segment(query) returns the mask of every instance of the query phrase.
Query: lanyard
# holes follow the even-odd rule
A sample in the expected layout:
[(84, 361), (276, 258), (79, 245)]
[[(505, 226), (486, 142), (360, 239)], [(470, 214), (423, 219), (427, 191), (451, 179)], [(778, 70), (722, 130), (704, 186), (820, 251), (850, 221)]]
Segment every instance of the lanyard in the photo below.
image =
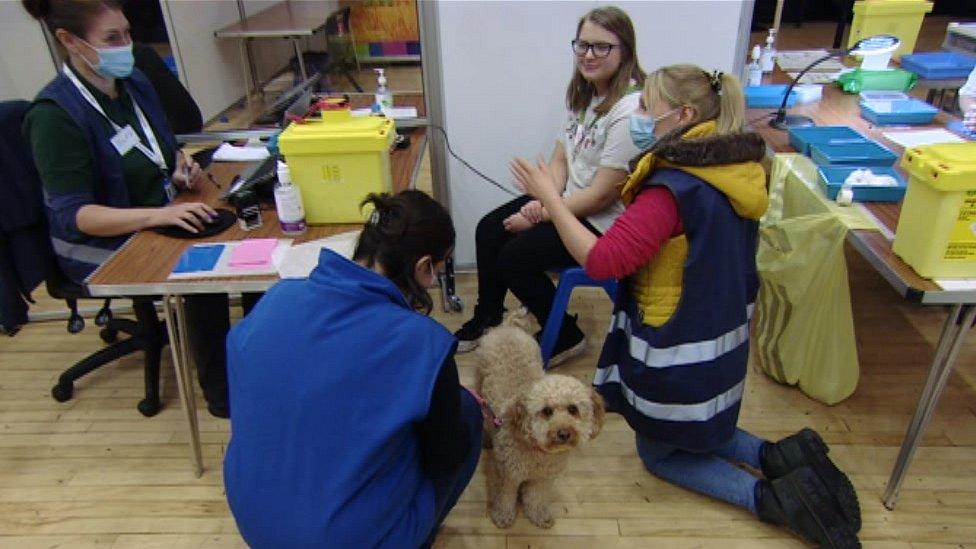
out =
[[(158, 166), (164, 174), (168, 171), (163, 154), (151, 126), (137, 102), (133, 99), (132, 104), (144, 135), (149, 142), (152, 149), (147, 148), (140, 140), (135, 146), (143, 155)], [(64, 73), (74, 85), (85, 100), (100, 114), (107, 120), (116, 133), (124, 129), (120, 126), (107, 115), (91, 93), (78, 79), (66, 62), (63, 66)]]

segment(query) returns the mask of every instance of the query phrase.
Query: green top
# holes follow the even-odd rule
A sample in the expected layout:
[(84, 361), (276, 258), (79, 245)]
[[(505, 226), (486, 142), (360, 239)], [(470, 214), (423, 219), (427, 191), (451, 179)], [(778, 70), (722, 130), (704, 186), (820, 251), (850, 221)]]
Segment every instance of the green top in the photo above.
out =
[[(98, 181), (93, 160), (84, 132), (62, 108), (52, 101), (41, 100), (27, 112), (23, 127), (24, 136), (30, 143), (36, 167), (46, 191), (53, 193), (93, 193)], [(166, 198), (162, 185), (162, 175), (157, 165), (134, 147), (122, 157), (123, 176), (128, 190), (130, 202), (133, 207), (155, 207), (165, 204)], [(150, 148), (134, 110), (132, 99), (120, 82), (116, 83), (119, 94), (118, 99), (111, 99), (79, 75), (79, 79), (93, 95), (106, 114), (119, 126), (131, 125), (144, 145)], [(174, 168), (175, 153), (163, 140), (158, 138), (159, 132), (154, 131), (170, 172)], [(110, 134), (114, 133), (110, 124), (99, 115)]]

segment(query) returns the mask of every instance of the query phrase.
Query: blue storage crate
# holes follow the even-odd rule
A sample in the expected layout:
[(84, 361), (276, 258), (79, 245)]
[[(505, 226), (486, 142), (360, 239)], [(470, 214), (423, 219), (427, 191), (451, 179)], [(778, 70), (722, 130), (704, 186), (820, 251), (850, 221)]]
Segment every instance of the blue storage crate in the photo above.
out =
[[(744, 88), (746, 103), (746, 108), (779, 108), (782, 103), (785, 92), (788, 86), (786, 85), (763, 85), (759, 86), (748, 86)], [(791, 90), (786, 106), (790, 107), (794, 105), (797, 99), (795, 91)]]
[(849, 175), (856, 169), (869, 169), (876, 175), (885, 175), (893, 177), (897, 183), (893, 186), (853, 185), (849, 186), (853, 193), (853, 200), (859, 202), (898, 202), (902, 200), (907, 188), (904, 178), (892, 167), (866, 166), (819, 166), (820, 182), (825, 194), (829, 199), (834, 200)]
[(922, 79), (943, 79), (966, 78), (976, 65), (976, 57), (954, 52), (939, 51), (941, 52), (928, 52), (901, 56), (900, 62), (901, 67), (916, 74)]
[(844, 144), (870, 141), (866, 137), (847, 126), (817, 126), (815, 127), (793, 127), (788, 129), (789, 141), (791, 146), (797, 151), (808, 156), (810, 155), (810, 145), (815, 143), (834, 144)]
[(879, 125), (894, 124), (929, 124), (940, 110), (921, 100), (912, 98), (908, 100), (899, 101), (861, 102), (860, 109), (862, 118)]
[(898, 157), (888, 149), (873, 141), (867, 141), (862, 143), (830, 144), (815, 143), (810, 145), (811, 157), (816, 164), (821, 165), (870, 166), (880, 166), (885, 167), (893, 165)]

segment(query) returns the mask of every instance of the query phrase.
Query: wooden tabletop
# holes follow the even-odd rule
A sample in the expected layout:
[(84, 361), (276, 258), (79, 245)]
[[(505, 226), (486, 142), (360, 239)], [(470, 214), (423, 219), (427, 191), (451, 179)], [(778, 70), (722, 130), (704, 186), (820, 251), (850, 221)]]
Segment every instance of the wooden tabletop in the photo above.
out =
[[(168, 280), (169, 275), (185, 249), (192, 244), (231, 241), (249, 238), (292, 238), (298, 243), (359, 229), (361, 224), (310, 225), (305, 234), (296, 237), (282, 234), (274, 207), (264, 206), (262, 210), (263, 225), (255, 230), (245, 231), (236, 224), (221, 234), (206, 238), (187, 240), (170, 238), (151, 231), (142, 231), (134, 235), (105, 263), (88, 278), (87, 287), (94, 296), (120, 296), (207, 293), (223, 293), (265, 290), (277, 281), (277, 276), (249, 276), (217, 278)], [(410, 148), (391, 151), (392, 191), (399, 192), (412, 186), (426, 145), (426, 128), (417, 128), (407, 132), (411, 140)], [(218, 208), (234, 209), (229, 205), (221, 202), (219, 198), (223, 191), (215, 187), (208, 179), (201, 187), (190, 192), (181, 193), (176, 201), (201, 201)], [(247, 163), (213, 163), (208, 170), (224, 190), (228, 188), (234, 176), (247, 172), (254, 165)]]
[[(973, 292), (946, 292), (931, 280), (920, 276), (909, 266), (891, 251), (891, 242), (882, 232), (869, 230), (854, 230), (849, 232), (848, 241), (906, 298), (926, 304), (967, 303), (976, 302)], [(883, 132), (890, 131), (886, 127), (874, 125), (860, 116), (858, 95), (845, 93), (836, 86), (825, 84), (821, 101), (788, 109), (789, 114), (800, 114), (812, 117), (818, 126), (835, 125), (845, 125), (882, 144), (900, 156), (905, 148), (883, 137)], [(771, 128), (768, 124), (770, 118), (762, 115), (774, 113), (776, 109), (747, 109), (746, 118), (774, 152), (796, 152), (789, 143), (788, 131)], [(900, 203), (863, 203), (865, 209), (893, 234), (896, 230), (900, 209)], [(914, 129), (939, 128), (955, 118), (941, 111), (930, 126), (913, 126)], [(778, 70), (774, 75), (773, 82), (789, 82)], [(896, 163), (895, 167), (907, 178), (906, 174)]]
[(246, 38), (300, 36), (309, 36), (323, 26), (332, 12), (329, 8), (330, 3), (313, 0), (304, 1), (298, 0), (287, 0), (252, 15), (247, 16), (243, 22), (234, 23), (215, 32), (215, 36), (219, 38)]

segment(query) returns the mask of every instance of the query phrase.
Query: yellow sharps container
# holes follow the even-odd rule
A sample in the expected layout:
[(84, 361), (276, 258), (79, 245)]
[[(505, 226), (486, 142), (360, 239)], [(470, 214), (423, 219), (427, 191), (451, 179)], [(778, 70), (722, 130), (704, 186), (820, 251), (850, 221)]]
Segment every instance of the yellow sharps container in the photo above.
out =
[(391, 192), (390, 151), (395, 138), (394, 122), (386, 117), (367, 116), (354, 118), (348, 108), (332, 108), (327, 104), (320, 117), (315, 117), (304, 123), (291, 123), (279, 136), (279, 148), (288, 164), (293, 183), (300, 188), (308, 224), (318, 224), (359, 222), (365, 219), (358, 205), (369, 192)]
[(929, 278), (976, 278), (976, 142), (939, 144), (912, 148), (905, 151), (900, 164), (910, 176), (899, 219), (892, 249), (921, 276)]
[(898, 58), (903, 55), (912, 53), (925, 15), (933, 10), (933, 2), (926, 0), (862, 0), (854, 3), (853, 8), (854, 15), (848, 39), (848, 48), (859, 40), (880, 34), (896, 35), (903, 42), (891, 56)]

